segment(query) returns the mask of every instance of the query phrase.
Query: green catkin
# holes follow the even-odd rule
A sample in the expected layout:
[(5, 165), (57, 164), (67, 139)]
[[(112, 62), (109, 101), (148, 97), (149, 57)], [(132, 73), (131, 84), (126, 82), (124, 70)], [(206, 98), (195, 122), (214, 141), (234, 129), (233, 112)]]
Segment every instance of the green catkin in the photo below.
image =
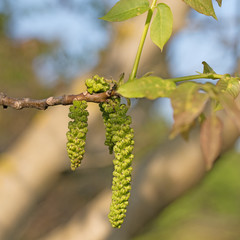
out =
[(119, 130), (117, 124), (115, 127), (112, 123), (112, 121), (110, 118), (110, 114), (114, 113), (115, 111), (115, 107), (120, 104), (120, 99), (109, 99), (109, 101), (104, 103), (101, 103), (99, 104), (100, 110), (102, 113), (102, 115), (104, 123), (106, 130), (106, 136), (105, 145), (108, 146), (109, 150), (109, 153), (112, 154), (113, 152), (114, 142), (112, 138), (113, 138), (115, 131), (117, 131)]
[(103, 112), (104, 120), (106, 128), (106, 140), (105, 144), (109, 147), (110, 153), (113, 149), (115, 155), (115, 159), (113, 161), (114, 167), (112, 185), (112, 200), (110, 208), (110, 212), (108, 216), (112, 226), (116, 228), (120, 228), (123, 222), (126, 215), (126, 209), (128, 205), (128, 200), (130, 196), (131, 184), (131, 175), (132, 169), (131, 164), (134, 157), (132, 153), (134, 144), (133, 137), (134, 135), (133, 130), (130, 126), (131, 122), (131, 117), (126, 115), (128, 109), (125, 104), (120, 104), (120, 98), (110, 99), (108, 102), (100, 104), (100, 108)]
[(87, 122), (89, 113), (88, 114), (87, 107), (87, 102), (85, 101), (80, 101), (74, 100), (72, 105), (69, 109), (70, 111), (68, 116), (73, 120), (68, 123), (68, 128), (69, 130), (66, 135), (67, 135), (67, 149), (69, 157), (71, 161), (71, 169), (74, 170), (78, 167), (79, 167), (83, 158), (85, 151), (84, 149), (86, 140), (86, 134), (88, 130), (87, 128), (88, 124)]
[[(132, 153), (134, 143), (133, 138), (134, 134), (133, 130), (130, 126), (131, 122), (131, 117), (126, 115), (128, 109), (126, 105), (120, 103), (120, 98), (115, 98), (113, 97), (106, 102), (99, 104), (103, 119), (106, 130), (106, 136), (105, 145), (108, 146), (110, 154), (114, 152), (115, 158), (113, 161), (114, 167), (112, 185), (112, 200), (110, 208), (110, 212), (108, 216), (109, 220), (113, 227), (120, 228), (125, 218), (128, 204), (128, 200), (130, 196), (131, 184), (131, 175), (132, 169), (131, 164), (134, 157)], [(87, 87), (87, 91), (91, 94), (95, 93), (104, 92), (110, 89), (110, 84), (103, 78), (101, 78), (97, 75), (91, 79), (87, 79), (85, 83)]]

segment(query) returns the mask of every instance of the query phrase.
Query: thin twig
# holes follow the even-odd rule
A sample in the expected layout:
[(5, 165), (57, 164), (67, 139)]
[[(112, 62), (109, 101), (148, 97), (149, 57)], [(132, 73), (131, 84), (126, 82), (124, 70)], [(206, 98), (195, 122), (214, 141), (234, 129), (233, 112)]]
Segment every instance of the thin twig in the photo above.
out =
[(92, 94), (92, 95), (87, 92), (85, 92), (75, 95), (64, 95), (57, 97), (49, 97), (45, 99), (39, 99), (41, 100), (26, 98), (15, 98), (9, 97), (5, 94), (1, 92), (0, 93), (0, 106), (3, 106), (3, 108), (11, 107), (17, 110), (19, 110), (25, 108), (35, 108), (41, 110), (46, 110), (49, 106), (64, 105), (71, 105), (74, 99), (75, 100), (84, 100), (88, 102), (93, 102), (97, 103), (104, 102), (109, 98), (112, 96), (117, 95), (117, 94), (114, 90), (110, 90), (102, 93)]

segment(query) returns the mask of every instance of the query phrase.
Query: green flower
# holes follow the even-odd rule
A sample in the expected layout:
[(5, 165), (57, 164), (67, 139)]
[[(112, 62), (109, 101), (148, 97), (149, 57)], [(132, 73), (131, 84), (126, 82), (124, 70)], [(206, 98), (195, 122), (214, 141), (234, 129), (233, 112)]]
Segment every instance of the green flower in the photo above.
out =
[(131, 175), (132, 169), (131, 164), (134, 157), (132, 153), (133, 149), (134, 142), (133, 140), (134, 134), (133, 130), (130, 126), (131, 122), (131, 117), (126, 115), (128, 109), (125, 104), (121, 104), (119, 98), (113, 98), (106, 102), (100, 104), (100, 109), (102, 112), (104, 123), (106, 127), (106, 138), (105, 145), (109, 146), (109, 151), (111, 154), (114, 150), (115, 158), (113, 161), (114, 167), (112, 185), (112, 200), (110, 208), (110, 212), (108, 216), (111, 223), (113, 227), (120, 228), (126, 215), (126, 209), (128, 205), (128, 200), (130, 196), (131, 184)]
[(66, 135), (67, 135), (67, 149), (69, 157), (71, 161), (71, 169), (74, 170), (78, 167), (79, 167), (83, 158), (85, 151), (84, 149), (86, 140), (86, 134), (88, 130), (87, 128), (88, 124), (87, 122), (89, 113), (88, 114), (87, 107), (87, 102), (85, 101), (78, 101), (74, 100), (73, 104), (70, 108), (69, 107), (70, 111), (68, 116), (73, 120), (68, 123), (68, 128), (69, 130)]
[(106, 136), (105, 145), (108, 146), (109, 150), (110, 155), (111, 154), (113, 153), (113, 149), (116, 139), (115, 132), (120, 130), (120, 126), (117, 124), (114, 123), (119, 121), (116, 119), (115, 108), (117, 108), (118, 107), (120, 103), (120, 99), (118, 98), (114, 98), (116, 99), (109, 99), (109, 101), (107, 102), (101, 103), (99, 104), (100, 110), (102, 113), (102, 115), (105, 127), (106, 127)]

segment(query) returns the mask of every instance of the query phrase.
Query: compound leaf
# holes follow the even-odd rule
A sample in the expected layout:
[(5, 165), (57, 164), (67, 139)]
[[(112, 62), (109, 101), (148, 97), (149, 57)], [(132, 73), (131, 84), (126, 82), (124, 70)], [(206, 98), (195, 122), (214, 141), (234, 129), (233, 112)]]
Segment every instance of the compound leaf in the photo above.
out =
[(191, 128), (194, 123), (195, 119), (201, 114), (204, 108), (209, 97), (207, 94), (198, 92), (200, 87), (199, 84), (192, 82), (186, 82), (188, 83), (184, 83), (177, 87), (177, 88), (171, 95), (171, 101), (174, 113), (173, 115), (174, 119), (174, 124), (171, 133), (170, 138), (174, 138), (177, 134), (181, 133), (185, 134)]
[(172, 33), (173, 17), (171, 10), (169, 6), (163, 3), (159, 3), (156, 8), (157, 8), (157, 12), (155, 16), (151, 25), (150, 32), (150, 36), (153, 42), (162, 50), (164, 46), (169, 39)]
[(212, 0), (183, 0), (185, 3), (200, 13), (205, 14), (203, 15), (211, 16), (215, 18), (217, 21), (216, 13), (215, 15), (214, 9), (212, 4)]
[(149, 99), (155, 99), (159, 97), (169, 97), (173, 90), (175, 90), (176, 86), (176, 85), (173, 81), (161, 79), (161, 78), (153, 76), (146, 76), (148, 77), (143, 77), (139, 79), (135, 79), (131, 81), (129, 81), (122, 85), (118, 88), (117, 92), (123, 96), (129, 98), (141, 98), (145, 97)]
[(142, 14), (148, 10), (149, 10), (149, 1), (147, 0), (120, 0), (114, 5), (106, 15), (101, 18), (100, 19), (111, 22), (117, 22), (126, 20)]
[(206, 161), (206, 166), (207, 170), (211, 169), (212, 166), (214, 162), (219, 155), (221, 150), (222, 144), (222, 135), (223, 125), (221, 121), (216, 115), (212, 115), (207, 118), (203, 123), (201, 127), (200, 136), (200, 141), (201, 147), (205, 161)]

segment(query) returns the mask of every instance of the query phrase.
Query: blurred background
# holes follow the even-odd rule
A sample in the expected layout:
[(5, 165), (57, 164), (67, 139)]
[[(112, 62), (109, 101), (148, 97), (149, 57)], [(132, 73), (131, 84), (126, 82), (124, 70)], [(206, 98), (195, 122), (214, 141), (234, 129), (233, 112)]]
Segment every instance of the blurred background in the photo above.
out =
[[(107, 218), (111, 198), (112, 158), (104, 145), (105, 135), (100, 112), (96, 104), (89, 104), (90, 115), (85, 157), (79, 170), (72, 172), (66, 150), (66, 135), (68, 119), (68, 107), (62, 106), (52, 107), (45, 111), (26, 109), (20, 111), (0, 108), (0, 240), (53, 240), (71, 239), (98, 240), (156, 239), (173, 240), (177, 239), (234, 240), (240, 239), (240, 169), (239, 147), (237, 130), (230, 120), (221, 112), (221, 116), (224, 123), (224, 145), (222, 154), (210, 171), (206, 172), (203, 158), (200, 151), (198, 125), (187, 142), (178, 137), (172, 141), (167, 138), (173, 121), (171, 105), (168, 99), (151, 100), (134, 100), (129, 113), (132, 117), (135, 131), (135, 156), (131, 198), (125, 222), (120, 230), (112, 229)], [(110, 24), (98, 19), (118, 1), (114, 0), (34, 0), (0, 0), (0, 90), (9, 96), (18, 98), (25, 97), (40, 99), (48, 97), (85, 91), (84, 80), (96, 74), (111, 79), (118, 79), (123, 71), (127, 79), (131, 69), (145, 20), (146, 14), (125, 22)], [(174, 19), (173, 36), (162, 53), (147, 39), (140, 64), (138, 77), (150, 71), (155, 75), (167, 78), (194, 74), (202, 71), (202, 61), (206, 61), (218, 74), (226, 73), (235, 74), (239, 73), (240, 37), (240, 2), (236, 0), (223, 1), (221, 8), (213, 1), (218, 21), (190, 10), (181, 0), (167, 0), (173, 12)]]

